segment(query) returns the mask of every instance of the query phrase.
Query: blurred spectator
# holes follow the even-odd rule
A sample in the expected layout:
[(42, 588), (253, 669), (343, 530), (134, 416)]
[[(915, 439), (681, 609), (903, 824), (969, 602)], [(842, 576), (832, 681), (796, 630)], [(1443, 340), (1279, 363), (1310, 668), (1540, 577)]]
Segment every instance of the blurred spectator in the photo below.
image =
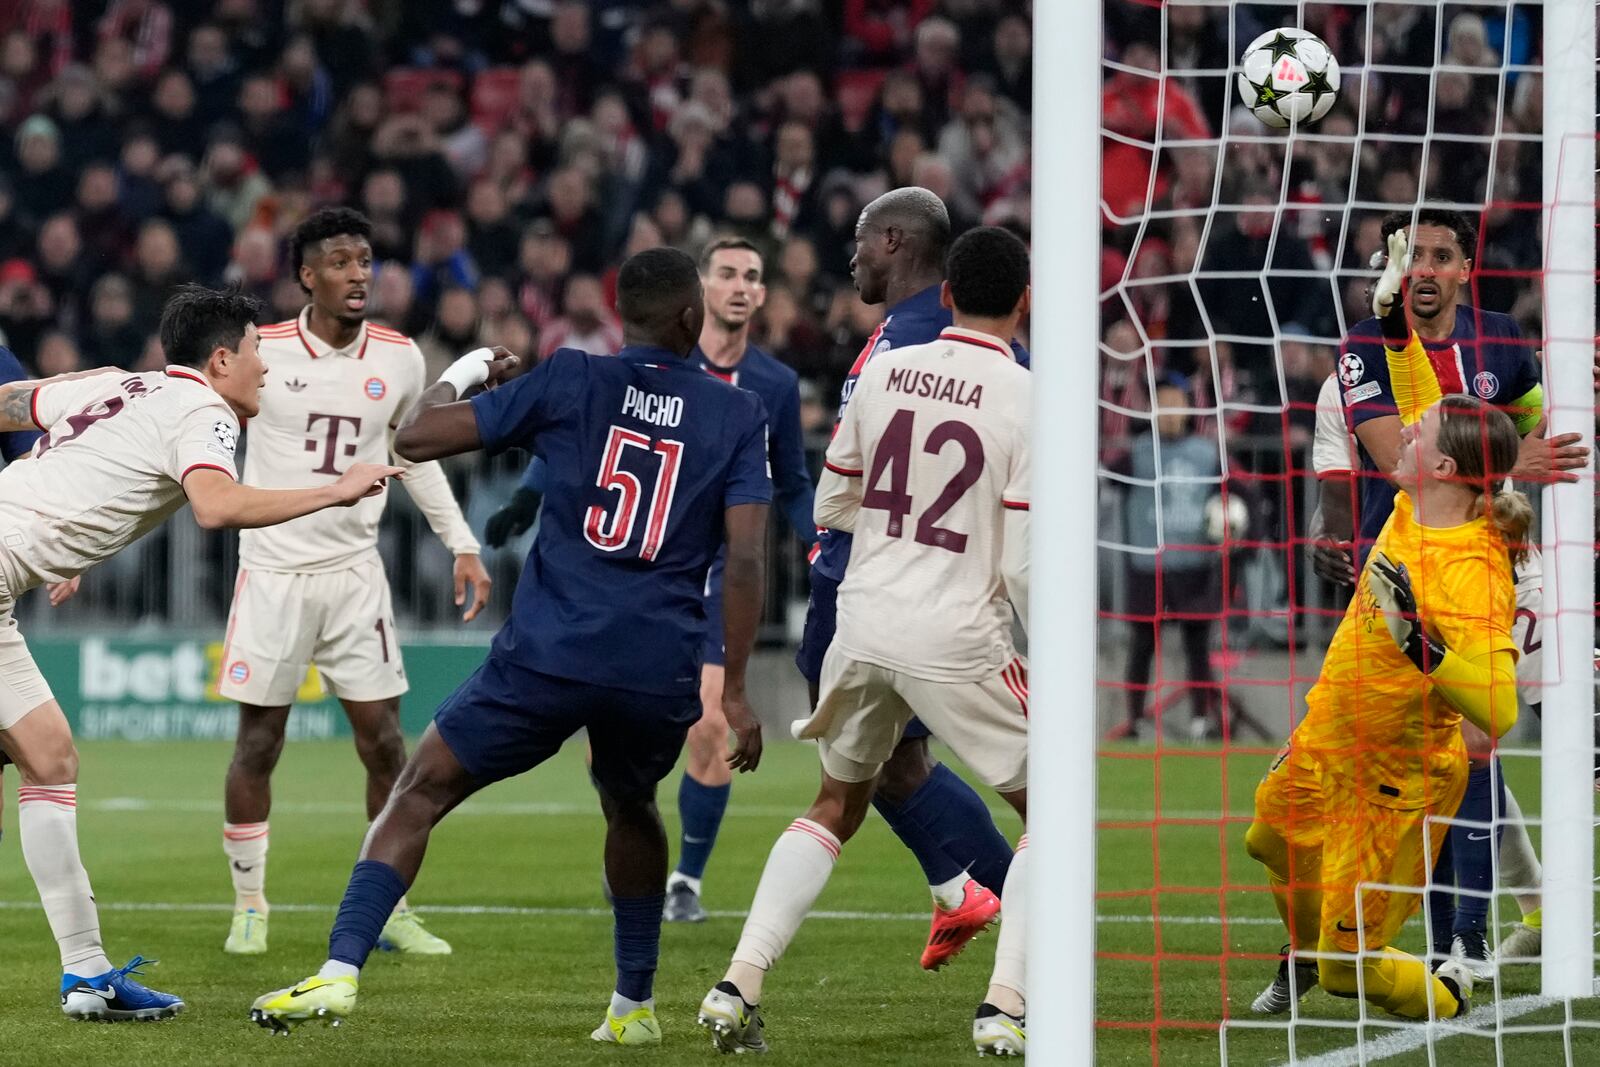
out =
[(577, 273), (568, 278), (562, 297), (562, 313), (541, 332), (539, 356), (542, 360), (559, 348), (571, 348), (597, 355), (613, 355), (622, 347), (622, 323), (605, 303), (603, 287), (599, 279), (589, 274)]
[(228, 284), (237, 284), (248, 294), (265, 303), (270, 302), (273, 286), (279, 275), (279, 255), (278, 242), (271, 230), (263, 226), (251, 226), (241, 231), (234, 243), (232, 258), (224, 279)]
[(542, 332), (558, 316), (561, 281), (572, 268), (571, 245), (548, 220), (537, 220), (524, 231), (519, 250), (520, 277), (516, 300), (523, 314)]
[(965, 76), (958, 66), (961, 44), (960, 32), (954, 23), (939, 15), (924, 20), (916, 27), (913, 59), (909, 68), (915, 75), (922, 89), (927, 113), (935, 126), (943, 126), (949, 119), (951, 106), (963, 87)]
[(30, 235), (18, 220), (15, 208), (15, 195), (11, 181), (6, 175), (0, 173), (0, 262), (27, 255), (32, 242)]
[(959, 115), (941, 133), (938, 144), (938, 154), (948, 162), (952, 170), (954, 207), (966, 218), (982, 218), (987, 208), (1010, 191), (1023, 177), (1028, 164), (1028, 150), (1026, 132), (1009, 104), (996, 96), (991, 82), (984, 78), (974, 78), (964, 89)]
[(467, 205), (468, 231), (467, 248), (473, 260), (485, 275), (508, 277), (517, 265), (520, 235), (517, 227), (512, 223), (505, 194), (501, 187), (491, 180), (478, 180), (469, 191)]
[(63, 325), (73, 325), (80, 301), (95, 277), (95, 273), (85, 259), (80, 231), (72, 215), (62, 212), (51, 216), (39, 230), (37, 245), (38, 279), (49, 292), (54, 306), (63, 316)]
[(236, 127), (226, 126), (214, 132), (201, 169), (201, 178), (208, 208), (225, 221), (234, 232), (241, 231), (255, 219), (263, 199), (273, 192), (272, 184), (260, 170), (255, 161), (246, 154), (241, 135)]
[(196, 159), (204, 141), (205, 125), (198, 110), (194, 87), (189, 77), (183, 70), (175, 68), (163, 72), (157, 80), (151, 98), (154, 113), (152, 129), (163, 154), (182, 153)]
[(459, 90), (442, 81), (436, 81), (428, 88), (423, 101), (423, 115), (437, 137), (442, 153), (463, 183), (483, 169), (488, 157), (488, 139), (483, 130), (470, 122), (465, 103)]
[(310, 153), (308, 136), (285, 117), (283, 110), (284, 101), (277, 80), (269, 74), (259, 72), (248, 75), (242, 82), (239, 99), (244, 147), (275, 184), (303, 173), (309, 164)]
[(97, 27), (101, 40), (112, 39), (128, 42), (132, 48), (132, 62), (140, 77), (150, 80), (165, 65), (172, 48), (174, 14), (167, 5), (156, 0), (111, 0)]
[(845, 0), (843, 15), (846, 57), (853, 63), (861, 65), (886, 65), (902, 60), (910, 50), (913, 28), (937, 6), (934, 0)]
[(443, 292), (452, 287), (474, 289), (478, 282), (478, 269), (466, 247), (466, 229), (460, 215), (452, 211), (432, 211), (424, 218), (419, 230), (414, 256), (413, 279), (417, 303), (431, 309)]
[(316, 135), (331, 118), (335, 98), (334, 81), (327, 69), (319, 60), (315, 45), (309, 36), (301, 33), (291, 38), (285, 46), (277, 68), (280, 81), (287, 103), (291, 122), (306, 136)]
[(119, 201), (125, 216), (133, 223), (141, 222), (158, 211), (162, 201), (162, 191), (155, 179), (155, 172), (160, 159), (160, 149), (153, 135), (143, 128), (136, 128), (129, 132), (122, 144), (118, 165)]
[(34, 352), (40, 337), (54, 324), (56, 308), (50, 290), (40, 282), (33, 264), (28, 259), (14, 258), (0, 263), (0, 334), (17, 355), (26, 362)]
[[(994, 79), (998, 91), (1025, 113), (1032, 111), (1032, 54), (1031, 25), (1024, 16), (1012, 14), (1000, 19), (994, 30), (992, 60), (988, 68)], [(1176, 18), (1178, 9), (1174, 7), (1172, 17)], [(1191, 9), (1203, 13), (1203, 9)]]
[(200, 118), (208, 128), (215, 123), (235, 116), (240, 82), (239, 66), (229, 50), (229, 41), (222, 28), (212, 23), (203, 23), (190, 31), (187, 52), (187, 68), (191, 75), (198, 100), (197, 109)]
[(551, 65), (543, 60), (534, 60), (524, 65), (520, 71), (517, 103), (510, 118), (511, 127), (526, 139), (525, 160), (538, 168), (548, 167), (555, 160), (555, 147), (559, 139), (563, 115), (558, 98), (556, 74)]
[(414, 305), (414, 285), (411, 273), (403, 264), (391, 260), (379, 263), (373, 285), (371, 319), (409, 336), (416, 332), (418, 320)]
[(458, 201), (458, 183), (453, 169), (441, 150), (437, 134), (424, 117), (418, 114), (391, 115), (380, 125), (373, 139), (373, 150), (379, 165), (394, 170), (403, 182), (409, 208), (415, 216), (436, 208), (455, 206)]
[(367, 33), (352, 22), (351, 14), (360, 8), (343, 0), (303, 0), (299, 5), (299, 18), (296, 28), (305, 34), (314, 47), (320, 66), (331, 74), (333, 94), (341, 97), (352, 84), (368, 79), (371, 73), (374, 54), (372, 43)]
[(74, 64), (66, 67), (39, 97), (39, 103), (56, 121), (60, 133), (62, 162), (70, 170), (75, 170), (92, 161), (107, 160), (115, 156), (118, 146), (116, 125), (108, 111), (93, 73), (85, 66)]
[(386, 168), (370, 171), (362, 185), (360, 208), (372, 224), (371, 243), (376, 261), (410, 261), (413, 244), (411, 233), (411, 221), (405, 198), (406, 187), (398, 172), (392, 169)]
[(163, 180), (165, 203), (163, 216), (171, 224), (179, 245), (181, 258), (197, 281), (212, 286), (219, 284), (229, 259), (233, 240), (233, 229), (224, 218), (209, 208), (201, 196), (201, 189), (195, 168), (185, 157), (165, 161), (157, 175)]
[(15, 33), (36, 45), (40, 56), (41, 73), (46, 77), (55, 77), (71, 62), (74, 48), (73, 10), (70, 0), (11, 0), (0, 7), (0, 34), (8, 35)]
[[(43, 335), (38, 344), (35, 369), (40, 377), (49, 377), (81, 370), (84, 365), (77, 345), (67, 333), (57, 330), (53, 330)], [(0, 276), (3, 276), (4, 267), (0, 267)]]
[(780, 241), (796, 229), (807, 229), (815, 224), (817, 212), (817, 173), (815, 169), (815, 145), (811, 129), (799, 121), (787, 121), (778, 128), (775, 135), (771, 181), (768, 193), (772, 207), (771, 233)]
[(78, 345), (84, 365), (91, 368), (112, 367), (128, 370), (134, 367), (142, 354), (147, 334), (134, 320), (133, 289), (127, 278), (120, 274), (110, 273), (98, 279), (91, 290), (88, 320), (79, 333)]
[(527, 199), (535, 186), (535, 172), (528, 162), (528, 150), (526, 138), (515, 129), (505, 129), (496, 135), (490, 146), (487, 163), (479, 179), (495, 183), (508, 204), (519, 204)]
[(433, 326), (416, 340), (426, 359), (427, 369), (426, 381), (431, 382), (460, 356), (480, 346), (478, 303), (472, 291), (457, 285), (445, 289), (440, 296)]
[[(1260, 184), (1251, 186), (1240, 199), (1246, 209), (1232, 213), (1230, 226), (1217, 218), (1202, 266), (1202, 273), (1243, 272), (1262, 276), (1237, 278), (1205, 277), (1198, 285), (1213, 331), (1270, 341), (1281, 332), (1333, 335), (1339, 327), (1324, 283), (1313, 277), (1314, 265), (1305, 242), (1285, 226), (1276, 226), (1277, 191)], [(1271, 262), (1266, 261), (1269, 247), (1273, 248)]]
[(550, 37), (552, 52), (549, 58), (549, 66), (555, 78), (557, 109), (561, 116), (568, 117), (587, 112), (592, 105), (595, 92), (607, 76), (591, 51), (591, 18), (588, 4), (574, 0), (563, 0), (555, 5), (550, 22)]
[(354, 86), (343, 99), (330, 124), (326, 144), (327, 154), (341, 172), (351, 175), (365, 174), (374, 163), (371, 142), (385, 115), (385, 104), (381, 87), (369, 82)]
[(534, 217), (547, 219), (570, 245), (573, 269), (587, 273), (599, 272), (605, 265), (605, 250), (603, 246), (599, 212), (592, 206), (590, 186), (583, 173), (574, 167), (563, 167), (551, 173), (545, 187), (542, 206)]
[(86, 255), (97, 271), (119, 268), (133, 245), (133, 226), (123, 213), (119, 202), (117, 173), (109, 162), (97, 162), (84, 167), (78, 178), (76, 193), (75, 216), (79, 231), (83, 235)]
[(14, 185), (18, 215), (25, 226), (36, 227), (47, 217), (67, 207), (71, 201), (74, 184), (61, 162), (61, 148), (58, 128), (52, 120), (41, 114), (35, 114), (22, 123), (17, 132), (15, 141), (19, 172)]
[(178, 238), (171, 224), (161, 219), (152, 219), (143, 224), (137, 236), (133, 268), (135, 322), (147, 333), (154, 333), (168, 295), (179, 285), (191, 280), (183, 266)]
[(134, 65), (132, 44), (120, 38), (104, 38), (97, 41), (90, 65), (102, 89), (120, 99), (126, 99), (141, 90), (137, 71)]

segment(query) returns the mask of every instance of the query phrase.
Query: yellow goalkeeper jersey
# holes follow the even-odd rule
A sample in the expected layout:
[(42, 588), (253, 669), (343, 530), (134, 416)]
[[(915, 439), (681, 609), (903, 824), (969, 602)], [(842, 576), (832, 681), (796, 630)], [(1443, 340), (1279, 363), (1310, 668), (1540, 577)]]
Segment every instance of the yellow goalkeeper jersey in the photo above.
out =
[[(1363, 569), (1354, 597), (1330, 644), (1318, 680), (1307, 696), (1308, 714), (1295, 731), (1291, 743), (1316, 758), (1333, 785), (1352, 788), (1376, 804), (1404, 810), (1428, 806), (1456, 790), (1455, 780), (1466, 773), (1466, 752), (1459, 728), (1460, 715), (1394, 644), (1370, 585), (1369, 567)], [(1450, 652), (1473, 659), (1503, 648), (1516, 652), (1511, 632), (1515, 608), (1514, 585), (1506, 547), (1486, 517), (1450, 528), (1423, 527), (1415, 521), (1410, 496), (1396, 492), (1394, 511), (1374, 545), (1409, 573), (1420, 616)]]

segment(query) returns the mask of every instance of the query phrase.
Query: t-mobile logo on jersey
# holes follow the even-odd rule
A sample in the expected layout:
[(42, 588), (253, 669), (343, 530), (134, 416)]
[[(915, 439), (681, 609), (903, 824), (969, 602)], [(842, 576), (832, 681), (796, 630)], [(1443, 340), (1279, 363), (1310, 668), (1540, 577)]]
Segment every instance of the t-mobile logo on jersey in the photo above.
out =
[[(353, 440), (340, 446), (341, 428), (348, 424), (353, 436), (359, 434), (362, 420), (358, 417), (317, 413), (309, 413), (307, 431), (320, 434), (305, 441), (305, 451), (316, 452), (320, 446), (322, 450), (321, 464), (313, 469), (315, 473), (338, 475), (342, 473), (336, 466), (338, 456), (353, 457), (357, 454), (357, 445)], [(319, 431), (317, 425), (319, 421), (327, 421), (326, 430)]]

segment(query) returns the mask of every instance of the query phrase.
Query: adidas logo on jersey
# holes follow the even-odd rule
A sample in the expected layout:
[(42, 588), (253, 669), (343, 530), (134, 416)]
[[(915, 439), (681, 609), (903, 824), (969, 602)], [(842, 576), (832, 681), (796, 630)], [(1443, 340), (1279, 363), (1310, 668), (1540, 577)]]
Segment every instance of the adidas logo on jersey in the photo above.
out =
[(286, 387), (292, 392), (298, 393), (306, 388), (307, 384), (295, 378), (285, 382)]

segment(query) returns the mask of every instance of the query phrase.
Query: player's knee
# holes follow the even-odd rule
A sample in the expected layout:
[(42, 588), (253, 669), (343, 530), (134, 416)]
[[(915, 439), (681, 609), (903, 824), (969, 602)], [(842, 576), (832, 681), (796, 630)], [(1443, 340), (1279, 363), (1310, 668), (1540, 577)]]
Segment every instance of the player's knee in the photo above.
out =
[(932, 758), (926, 738), (916, 738), (904, 741), (896, 747), (889, 760), (885, 763), (877, 784), (878, 792), (894, 804), (902, 804), (926, 783), (936, 764)]
[(726, 748), (728, 729), (727, 721), (719, 698), (716, 702), (703, 704), (701, 717), (689, 730), (686, 739), (686, 744), (695, 755), (719, 754)]
[(1245, 834), (1245, 847), (1247, 854), (1258, 862), (1270, 868), (1283, 865), (1287, 855), (1287, 845), (1283, 838), (1271, 827), (1258, 819), (1252, 822)]
[(370, 772), (396, 775), (405, 762), (405, 752), (403, 736), (397, 723), (385, 722), (358, 733), (356, 737), (356, 750), (363, 764)]
[(59, 736), (52, 735), (31, 746), (20, 768), (24, 785), (62, 785), (76, 782), (79, 768), (78, 754), (69, 732), (63, 731)]
[[(1321, 988), (1333, 995), (1343, 997), (1356, 997), (1360, 995), (1357, 965), (1347, 960), (1322, 958), (1318, 962), (1318, 981)], [(1337, 950), (1330, 946), (1324, 946), (1322, 951), (1332, 951)]]

